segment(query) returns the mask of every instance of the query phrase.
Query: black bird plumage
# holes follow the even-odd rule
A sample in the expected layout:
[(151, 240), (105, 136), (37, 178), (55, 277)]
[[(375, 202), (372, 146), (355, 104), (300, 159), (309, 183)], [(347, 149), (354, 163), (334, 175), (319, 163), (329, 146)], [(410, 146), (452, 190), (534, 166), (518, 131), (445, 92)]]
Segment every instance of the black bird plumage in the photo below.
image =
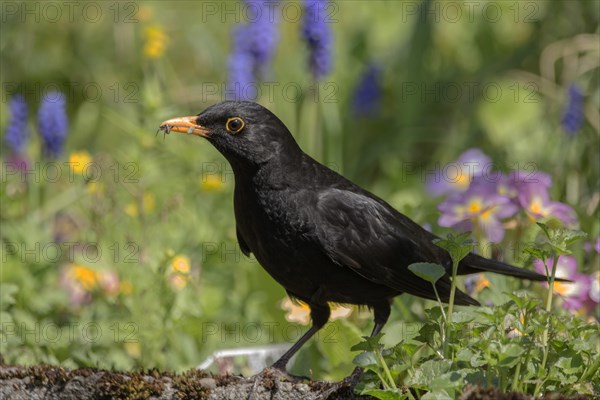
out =
[[(436, 236), (393, 208), (383, 200), (316, 161), (302, 151), (285, 125), (270, 111), (258, 104), (250, 102), (224, 102), (212, 106), (196, 116), (172, 119), (163, 123), (160, 128), (167, 133), (173, 131), (203, 136), (223, 154), (232, 166), (235, 177), (234, 207), (238, 242), (245, 255), (252, 253), (269, 274), (282, 285), (290, 296), (310, 305), (313, 327), (273, 366), (283, 370), (294, 353), (327, 322), (330, 315), (329, 302), (364, 305), (374, 310), (375, 325), (372, 334), (378, 334), (390, 315), (392, 298), (405, 292), (428, 299), (436, 299), (431, 285), (408, 270), (409, 265), (416, 262), (437, 262), (452, 271), (449, 253), (432, 243)], [(458, 273), (462, 275), (487, 271), (537, 281), (546, 281), (545, 276), (471, 253), (459, 265)], [(450, 293), (450, 278), (448, 273), (435, 284), (442, 301), (448, 301)], [(461, 305), (479, 305), (477, 301), (457, 289), (455, 303)]]

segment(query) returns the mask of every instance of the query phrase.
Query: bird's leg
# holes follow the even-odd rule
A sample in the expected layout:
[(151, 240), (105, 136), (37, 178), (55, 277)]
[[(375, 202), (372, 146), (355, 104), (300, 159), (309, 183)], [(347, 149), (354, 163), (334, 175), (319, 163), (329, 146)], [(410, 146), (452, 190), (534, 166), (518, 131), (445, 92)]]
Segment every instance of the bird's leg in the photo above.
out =
[[(374, 315), (375, 325), (370, 336), (373, 337), (379, 334), (386, 323), (390, 315), (391, 311), (391, 299), (388, 301), (382, 302), (372, 306), (374, 311)], [(344, 383), (350, 385), (352, 387), (356, 385), (362, 376), (364, 370), (360, 367), (356, 367), (353, 371), (350, 376), (349, 376), (343, 380)]]
[(288, 351), (275, 362), (271, 367), (282, 371), (286, 371), (286, 367), (288, 362), (303, 345), (318, 331), (322, 328), (322, 325), (317, 325), (313, 324), (309, 330), (291, 347)]
[[(362, 367), (356, 367), (350, 375), (341, 381), (334, 384), (328, 389), (319, 394), (316, 400), (323, 400), (328, 398), (332, 394), (337, 392), (344, 387), (354, 388), (362, 376), (364, 371)], [(379, 334), (387, 321), (391, 312), (391, 300), (371, 305), (370, 306), (374, 311), (374, 315), (375, 325), (371, 334), (370, 338)]]
[(289, 361), (302, 346), (323, 327), (328, 320), (330, 315), (330, 307), (326, 304), (319, 304), (308, 302), (311, 310), (311, 318), (313, 323), (311, 327), (292, 347), (271, 366), (253, 377), (254, 381), (253, 385), (247, 400), (253, 400), (256, 392), (260, 383), (267, 374), (273, 376), (274, 380), (274, 387), (277, 388), (281, 377), (289, 381), (295, 381), (306, 380), (309, 378), (303, 377), (297, 377), (292, 375), (287, 372), (286, 367)]

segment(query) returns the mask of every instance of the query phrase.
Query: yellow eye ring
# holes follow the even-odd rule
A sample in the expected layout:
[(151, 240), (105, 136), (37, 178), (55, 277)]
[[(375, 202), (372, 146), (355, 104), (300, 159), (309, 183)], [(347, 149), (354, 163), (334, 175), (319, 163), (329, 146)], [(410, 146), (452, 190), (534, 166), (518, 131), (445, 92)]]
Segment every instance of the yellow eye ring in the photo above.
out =
[(241, 118), (237, 117), (233, 117), (228, 119), (225, 126), (228, 131), (233, 133), (237, 133), (241, 131), (244, 128), (245, 124), (243, 120)]

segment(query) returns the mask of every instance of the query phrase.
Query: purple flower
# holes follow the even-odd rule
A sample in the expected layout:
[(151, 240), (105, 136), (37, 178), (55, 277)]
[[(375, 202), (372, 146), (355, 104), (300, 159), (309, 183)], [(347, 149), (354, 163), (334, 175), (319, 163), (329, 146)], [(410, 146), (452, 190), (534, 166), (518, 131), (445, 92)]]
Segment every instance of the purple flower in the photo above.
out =
[(305, 8), (302, 31), (302, 36), (307, 43), (310, 51), (309, 62), (309, 66), (315, 79), (319, 79), (325, 76), (330, 72), (332, 63), (331, 56), (332, 35), (330, 26), (326, 22), (327, 13), (326, 10), (327, 0), (305, 0)]
[(567, 105), (562, 118), (561, 123), (566, 133), (571, 136), (575, 135), (582, 127), (584, 118), (583, 110), (584, 106), (583, 99), (583, 95), (581, 89), (575, 84), (571, 84), (568, 90), (568, 96)]
[(24, 97), (18, 93), (10, 99), (9, 106), (10, 119), (8, 123), (4, 139), (6, 144), (14, 154), (22, 154), (28, 138), (27, 122), (28, 116), (28, 107)]
[(501, 220), (513, 216), (519, 209), (508, 197), (497, 194), (494, 183), (486, 181), (481, 176), (466, 192), (454, 194), (437, 206), (442, 213), (438, 221), (439, 226), (450, 227), (463, 231), (474, 230), (481, 230), (490, 242), (498, 242), (502, 240), (504, 236), (504, 227)]
[(519, 193), (517, 198), (520, 205), (532, 221), (547, 217), (553, 217), (561, 221), (566, 225), (574, 225), (577, 221), (577, 217), (573, 208), (566, 204), (550, 200), (548, 191), (550, 184), (547, 180), (543, 179), (528, 181), (520, 181), (518, 184)]
[(62, 153), (68, 129), (68, 120), (66, 112), (66, 101), (64, 93), (53, 91), (44, 95), (41, 105), (38, 111), (38, 128), (43, 140), (43, 153), (49, 157), (56, 157)]
[(266, 3), (256, 2), (247, 2), (249, 13), (248, 17), (250, 21), (244, 32), (247, 36), (246, 48), (251, 54), (254, 60), (254, 64), (258, 72), (262, 73), (272, 58), (279, 38), (278, 33), (278, 25), (277, 12), (271, 12), (272, 8), (266, 7)]
[[(558, 259), (556, 270), (556, 277), (568, 279), (573, 282), (554, 282), (554, 292), (563, 299), (563, 307), (570, 311), (578, 311), (585, 307), (589, 299), (590, 289), (592, 281), (590, 276), (577, 272), (577, 263), (574, 257), (565, 255), (561, 255)], [(550, 275), (553, 262), (553, 259), (546, 260), (546, 266), (543, 261), (538, 259), (534, 263), (534, 268), (538, 273)], [(544, 286), (548, 287), (547, 282)]]
[(427, 175), (427, 189), (429, 193), (435, 196), (443, 195), (451, 193), (463, 192), (467, 190), (473, 178), (486, 175), (489, 181), (498, 180), (490, 175), (490, 170), (493, 165), (491, 159), (479, 149), (473, 148), (462, 153), (456, 161), (448, 164), (441, 169), (438, 168), (435, 173)]
[(590, 253), (593, 249), (596, 253), (600, 254), (600, 236), (598, 236), (595, 241), (596, 242), (590, 241), (586, 241), (583, 246), (586, 253)]
[(228, 64), (229, 70), (229, 84), (236, 96), (235, 100), (256, 100), (257, 96), (255, 85), (255, 74), (264, 75), (273, 56), (278, 38), (276, 13), (271, 12), (271, 8), (260, 2), (247, 2), (249, 23), (236, 28), (233, 34), (233, 50), (230, 55)]
[(230, 89), (235, 95), (234, 100), (257, 100), (250, 95), (251, 89), (255, 80), (253, 72), (254, 68), (254, 61), (251, 53), (238, 43), (244, 40), (244, 27), (241, 27), (236, 30), (234, 35), (241, 38), (237, 40), (234, 51), (230, 54), (229, 61), (229, 81)]
[(363, 74), (355, 90), (354, 97), (353, 107), (355, 115), (362, 116), (371, 116), (377, 113), (380, 107), (381, 93), (381, 89), (379, 79), (381, 72), (380, 68), (374, 64), (370, 64)]

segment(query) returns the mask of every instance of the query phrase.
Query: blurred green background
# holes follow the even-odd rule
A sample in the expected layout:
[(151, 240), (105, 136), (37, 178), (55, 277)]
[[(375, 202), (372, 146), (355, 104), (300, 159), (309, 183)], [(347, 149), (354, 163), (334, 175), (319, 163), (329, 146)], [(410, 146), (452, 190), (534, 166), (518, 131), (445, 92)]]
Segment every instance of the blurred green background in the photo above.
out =
[[(181, 370), (195, 366), (218, 349), (293, 342), (306, 327), (292, 324), (289, 319), (303, 320), (302, 310), (283, 307), (284, 292), (253, 259), (245, 259), (237, 246), (232, 206), (233, 177), (231, 169), (213, 147), (194, 137), (154, 135), (163, 119), (194, 114), (226, 98), (232, 30), (245, 20), (244, 3), (175, 1), (121, 2), (76, 2), (71, 9), (60, 2), (2, 2), (0, 35), (2, 95), (0, 128), (4, 135), (10, 120), (9, 100), (16, 94), (23, 94), (29, 107), (26, 175), (6, 165), (11, 149), (2, 144), (2, 185), (1, 352), (9, 363), (44, 362), (119, 368), (154, 367)], [(553, 176), (552, 199), (570, 204), (578, 213), (582, 230), (598, 237), (600, 94), (598, 87), (599, 1), (498, 1), (453, 2), (431, 1), (336, 1), (329, 6), (333, 35), (332, 72), (315, 83), (307, 66), (308, 50), (300, 35), (302, 3), (283, 1), (280, 6), (279, 39), (271, 68), (266, 74), (257, 100), (281, 118), (308, 153), (373, 192), (420, 223), (429, 224), (436, 233), (446, 232), (437, 225), (439, 199), (426, 194), (423, 173), (456, 159), (465, 149), (480, 147), (502, 171), (519, 170), (529, 163)], [(295, 368), (304, 373), (311, 367), (316, 377), (337, 378), (352, 370), (349, 348), (371, 329), (370, 313), (354, 309), (349, 317), (335, 321), (301, 352)], [(44, 94), (55, 89), (65, 93), (69, 127), (64, 152), (56, 159), (43, 158), (36, 114)], [(404, 296), (396, 299), (385, 341), (392, 344), (416, 328), (425, 302)], [(568, 135), (561, 123), (572, 83), (583, 92), (583, 124), (576, 134)], [(364, 72), (372, 65), (377, 65), (376, 106), (363, 114), (356, 92)], [(500, 278), (484, 296), (492, 301), (520, 283)], [(94, 164), (83, 172), (64, 163), (70, 161)], [(581, 267), (590, 274), (599, 267), (592, 264)]]

